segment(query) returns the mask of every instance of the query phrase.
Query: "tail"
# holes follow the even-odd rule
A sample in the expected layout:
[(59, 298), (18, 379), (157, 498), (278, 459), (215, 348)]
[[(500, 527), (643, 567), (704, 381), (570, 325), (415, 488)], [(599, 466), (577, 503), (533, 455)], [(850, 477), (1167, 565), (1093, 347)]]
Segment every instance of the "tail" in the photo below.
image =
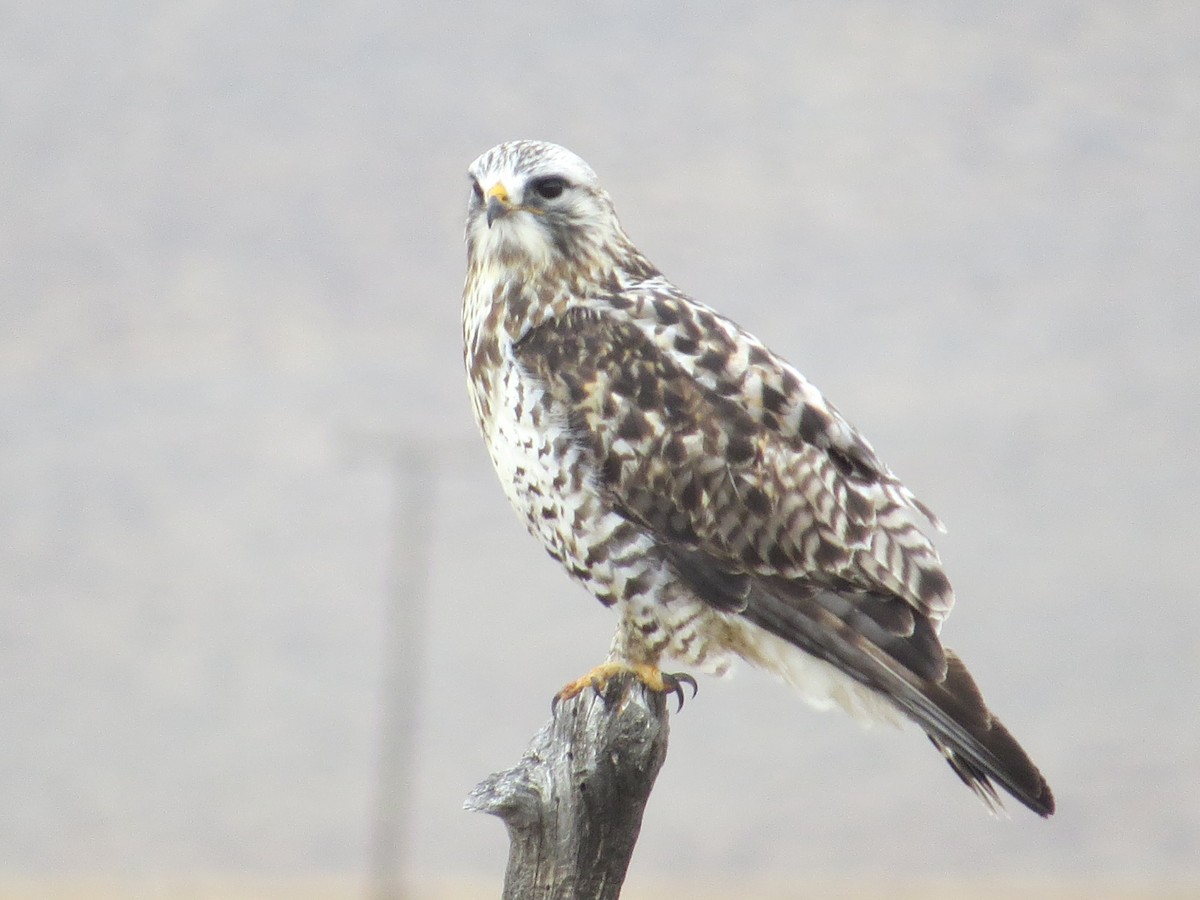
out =
[(1032, 811), (1046, 818), (1055, 812), (1055, 802), (1050, 787), (1028, 755), (1007, 729), (988, 709), (976, 684), (959, 657), (947, 649), (947, 675), (936, 691), (944, 696), (930, 698), (936, 711), (929, 722), (909, 713), (926, 731), (929, 738), (961, 780), (974, 791), (992, 813), (997, 814), (1001, 808), (993, 780)]
[(996, 784), (1043, 818), (1055, 812), (1052, 790), (1027, 754), (999, 720), (991, 714), (967, 668), (953, 652), (943, 649), (931, 624), (900, 599), (863, 591), (834, 589), (800, 581), (756, 578), (741, 614), (755, 624), (825, 662), (883, 696), (922, 728), (962, 781), (996, 814), (1002, 809)]

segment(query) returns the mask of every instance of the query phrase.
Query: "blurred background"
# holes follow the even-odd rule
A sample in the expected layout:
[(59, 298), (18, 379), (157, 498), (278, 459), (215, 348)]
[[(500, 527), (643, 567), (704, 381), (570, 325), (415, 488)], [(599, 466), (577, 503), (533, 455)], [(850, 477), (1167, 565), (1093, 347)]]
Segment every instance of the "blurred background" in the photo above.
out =
[(1193, 896), (1200, 887), (1200, 610), (1196, 594), (1200, 367), (1200, 6), (1192, 2), (1047, 2), (1002, 12), (983, 2), (412, 3), (64, 2), (0, 7), (0, 896), (497, 897), (508, 844), (500, 822), (460, 810), (476, 781), (513, 763), (548, 714), (550, 694), (606, 653), (613, 619), (546, 558), (508, 509), (471, 421), (460, 357), (461, 232), (470, 160), (498, 141), (532, 136), (567, 144), (600, 172), (632, 237), (675, 282), (763, 337), (825, 391), (951, 529), (939, 544), (960, 599), (943, 637), (967, 659), (991, 703), (1051, 779), (1061, 812), (1046, 823), (1014, 806), (1011, 822), (992, 821), (915, 730), (866, 732), (842, 715), (813, 713), (780, 685), (750, 670), (707, 683), (679, 717), (628, 880), (627, 897), (773, 896)]

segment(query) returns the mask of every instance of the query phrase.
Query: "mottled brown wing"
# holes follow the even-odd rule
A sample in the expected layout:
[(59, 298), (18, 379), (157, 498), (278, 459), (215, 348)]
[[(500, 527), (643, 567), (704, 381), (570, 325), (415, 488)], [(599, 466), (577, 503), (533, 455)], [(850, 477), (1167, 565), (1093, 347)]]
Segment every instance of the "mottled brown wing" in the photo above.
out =
[[(518, 361), (545, 386), (550, 408), (564, 417), (592, 458), (598, 484), (616, 508), (656, 536), (665, 559), (696, 594), (715, 607), (741, 616), (888, 698), (924, 729), (960, 778), (993, 810), (998, 806), (993, 780), (1038, 814), (1049, 815), (1055, 807), (1049, 787), (1024, 751), (988, 710), (966, 668), (938, 640), (937, 627), (949, 587), (929, 543), (899, 507), (906, 495), (864, 442), (863, 455), (845, 454), (831, 436), (813, 436), (812, 427), (830, 414), (825, 405), (808, 417), (807, 435), (766, 418), (742, 392), (726, 387), (738, 379), (704, 383), (656, 339), (654, 329), (621, 314), (577, 309), (530, 332), (517, 346)], [(791, 421), (806, 418), (801, 408)]]
[[(726, 578), (746, 575), (837, 580), (899, 599), (938, 622), (953, 599), (935, 550), (917, 526), (904, 489), (851, 429), (854, 445), (831, 431), (849, 429), (807, 382), (774, 405), (791, 407), (790, 432), (782, 418), (764, 414), (763, 383), (796, 380), (792, 370), (721, 380), (713, 350), (703, 350), (702, 336), (730, 326), (701, 307), (691, 315), (713, 315), (714, 321), (683, 352), (664, 348), (654, 328), (663, 323), (651, 317), (639, 320), (622, 310), (602, 311), (577, 308), (530, 331), (516, 346), (518, 359), (545, 387), (552, 401), (590, 452), (600, 484), (618, 509), (684, 551), (697, 551), (718, 565)], [(784, 366), (762, 350), (758, 368)], [(730, 374), (737, 372), (737, 359), (728, 352)], [(714, 378), (696, 378), (697, 364)], [(749, 396), (745, 385), (753, 380), (757, 396)], [(679, 317), (671, 317), (664, 327), (678, 327)]]

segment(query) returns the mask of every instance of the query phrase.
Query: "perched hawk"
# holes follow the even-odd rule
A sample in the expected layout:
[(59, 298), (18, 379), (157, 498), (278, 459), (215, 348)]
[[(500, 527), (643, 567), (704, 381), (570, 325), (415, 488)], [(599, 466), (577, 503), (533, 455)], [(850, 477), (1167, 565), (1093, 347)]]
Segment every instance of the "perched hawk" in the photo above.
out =
[(1000, 803), (993, 781), (1042, 817), (1055, 810), (1050, 788), (1021, 746), (989, 711), (963, 662), (939, 642), (939, 629), (955, 598), (936, 551), (917, 523), (923, 518), (940, 530), (940, 522), (889, 470), (866, 440), (799, 372), (739, 326), (680, 291), (630, 242), (592, 168), (573, 153), (551, 143), (520, 141), (498, 145), (470, 165), (471, 191), (466, 228), (468, 264), (463, 307), (464, 353), (473, 411), (506, 494), (530, 531), (570, 574), (619, 616), (608, 662), (562, 690), (563, 698), (629, 669), (656, 690), (679, 690), (679, 679), (658, 669), (664, 658), (721, 674), (735, 656), (780, 675), (817, 706), (839, 705), (862, 718), (916, 721), (963, 781), (995, 812)]

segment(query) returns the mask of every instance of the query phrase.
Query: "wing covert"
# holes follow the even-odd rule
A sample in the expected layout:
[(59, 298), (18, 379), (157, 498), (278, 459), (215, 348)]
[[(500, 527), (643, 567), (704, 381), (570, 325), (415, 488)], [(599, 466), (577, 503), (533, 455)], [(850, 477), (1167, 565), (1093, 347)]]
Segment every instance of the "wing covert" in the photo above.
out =
[[(913, 521), (910, 495), (855, 432), (805, 380), (728, 321), (679, 297), (670, 308), (651, 294), (633, 308), (578, 307), (529, 331), (515, 347), (518, 361), (544, 385), (550, 400), (591, 453), (600, 485), (616, 508), (679, 549), (685, 567), (687, 553), (703, 553), (711, 580), (714, 561), (733, 584), (740, 575), (794, 578), (835, 576), (862, 587), (896, 595), (938, 622), (953, 600), (934, 548)], [(713, 589), (728, 598), (725, 583)]]

